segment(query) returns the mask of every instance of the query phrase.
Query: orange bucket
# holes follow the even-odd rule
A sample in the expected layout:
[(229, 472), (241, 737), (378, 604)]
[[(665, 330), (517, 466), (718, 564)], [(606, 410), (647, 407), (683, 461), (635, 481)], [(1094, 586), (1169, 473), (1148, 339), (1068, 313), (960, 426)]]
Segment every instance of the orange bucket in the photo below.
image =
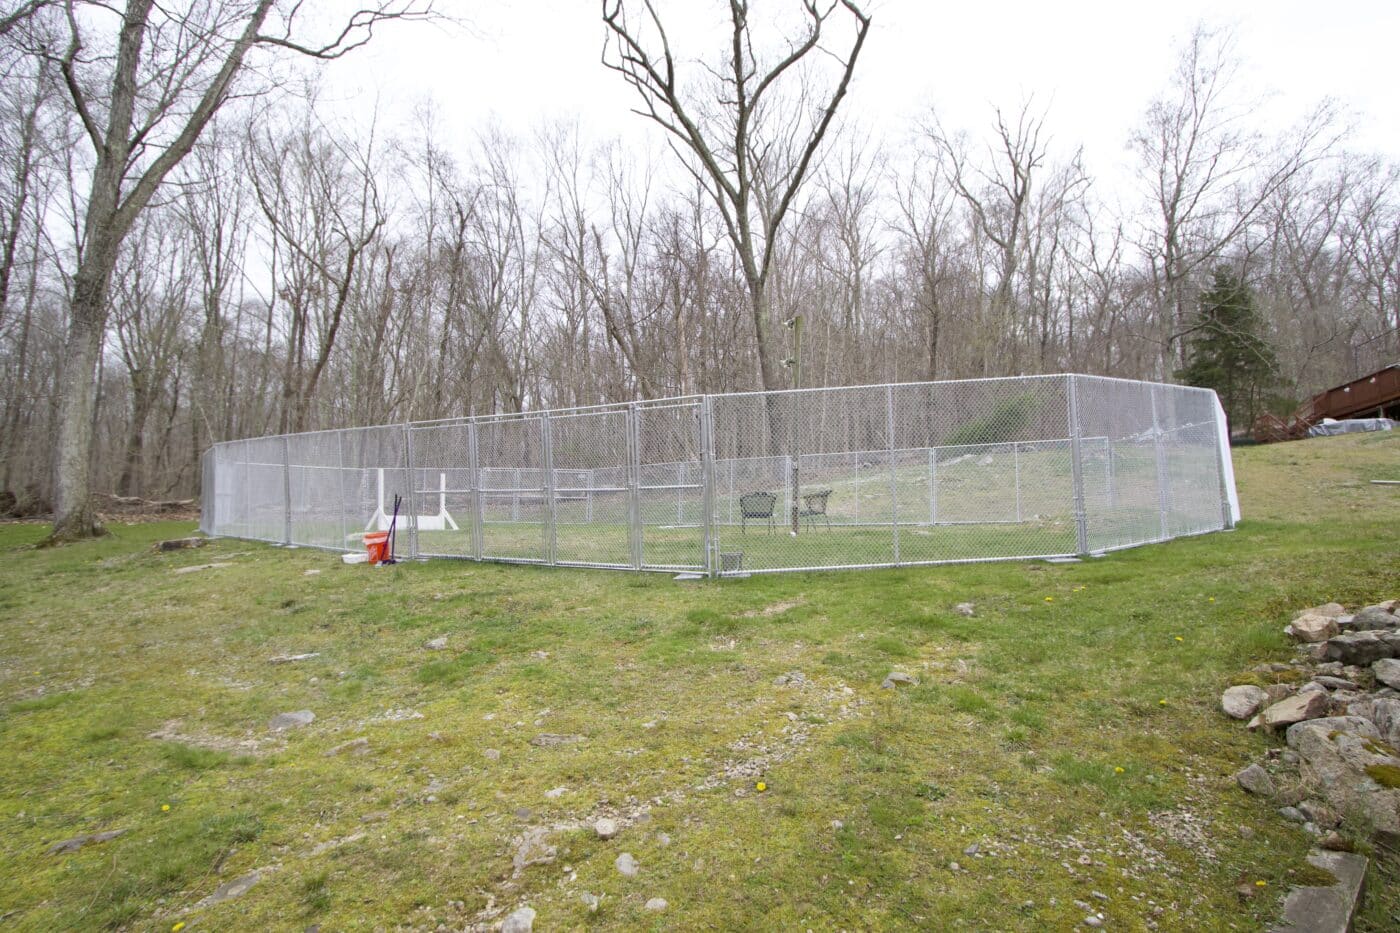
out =
[(372, 564), (379, 564), (389, 559), (389, 532), (378, 532), (366, 533), (363, 538), (368, 554), (368, 562)]

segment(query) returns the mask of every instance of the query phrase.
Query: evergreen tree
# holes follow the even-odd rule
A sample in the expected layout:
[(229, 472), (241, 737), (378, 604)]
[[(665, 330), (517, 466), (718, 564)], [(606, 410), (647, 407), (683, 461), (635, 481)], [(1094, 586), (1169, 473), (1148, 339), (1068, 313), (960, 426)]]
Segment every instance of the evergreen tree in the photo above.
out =
[(1231, 426), (1252, 424), (1257, 413), (1266, 407), (1278, 384), (1278, 365), (1274, 351), (1262, 333), (1262, 320), (1256, 307), (1252, 291), (1243, 279), (1225, 268), (1215, 270), (1213, 285), (1201, 298), (1199, 311), (1189, 332), (1187, 365), (1175, 373), (1176, 379), (1187, 384), (1215, 389)]

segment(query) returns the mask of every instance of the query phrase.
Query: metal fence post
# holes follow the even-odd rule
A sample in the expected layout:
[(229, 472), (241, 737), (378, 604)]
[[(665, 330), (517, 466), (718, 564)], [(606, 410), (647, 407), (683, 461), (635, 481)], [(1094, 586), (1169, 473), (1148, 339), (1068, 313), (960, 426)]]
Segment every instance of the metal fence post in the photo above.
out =
[(1169, 479), (1168, 466), (1162, 440), (1163, 431), (1157, 398), (1158, 386), (1150, 386), (1149, 390), (1151, 403), (1153, 430), (1154, 456), (1157, 476), (1157, 481), (1160, 539), (1166, 539), (1169, 535), (1169, 494), (1168, 487)]
[(345, 545), (349, 539), (347, 526), (348, 514), (348, 509), (345, 496), (345, 488), (346, 470), (343, 441), (345, 432), (339, 429), (336, 434), (338, 454), (336, 476), (339, 489), (339, 496), (341, 520), (341, 535), (339, 543), (342, 550), (348, 550)]
[(403, 462), (405, 467), (407, 494), (405, 500), (407, 511), (406, 521), (409, 534), (409, 559), (416, 559), (418, 555), (418, 534), (417, 523), (419, 511), (418, 506), (418, 480), (415, 474), (413, 453), (412, 430), (408, 421), (402, 424), (404, 452)]
[(482, 479), (479, 463), (477, 423), (470, 419), (467, 423), (468, 443), (468, 462), (471, 518), (471, 545), (473, 559), (480, 561), (483, 556), (483, 512)]
[(1019, 452), (1020, 442), (1013, 442), (1013, 465), (1015, 492), (1015, 517), (1018, 524), (1023, 521), (1023, 511), (1019, 459)]
[(631, 402), (626, 410), (626, 424), (627, 462), (626, 481), (628, 504), (629, 543), (632, 569), (640, 570), (642, 566), (643, 548), (641, 521), (640, 480), (640, 435), (639, 424), (640, 416), (637, 404)]
[(1112, 437), (1105, 436), (1106, 460), (1105, 468), (1107, 489), (1107, 500), (1109, 508), (1116, 508), (1116, 488), (1115, 455)]
[(1071, 457), (1073, 492), (1073, 511), (1076, 525), (1077, 545), (1077, 554), (1087, 555), (1088, 551), (1087, 518), (1086, 514), (1081, 442), (1082, 431), (1079, 418), (1076, 387), (1077, 378), (1073, 374), (1066, 376), (1067, 410), (1071, 441)]
[(937, 480), (937, 448), (930, 447), (927, 454), (928, 468), (929, 523), (932, 526), (937, 524), (938, 499)]
[(714, 462), (712, 409), (710, 396), (704, 395), (700, 402), (701, 479), (702, 486), (701, 500), (704, 552), (704, 564), (706, 575), (715, 577), (719, 569), (714, 523)]
[(554, 464), (552, 444), (552, 426), (548, 411), (541, 414), (541, 424), (544, 470), (544, 493), (546, 500), (545, 555), (547, 563), (553, 566), (556, 562), (557, 544), (557, 517), (556, 513)]
[(897, 478), (895, 457), (894, 400), (893, 385), (886, 385), (886, 394), (887, 455), (890, 481), (892, 540), (894, 562), (897, 566), (901, 562), (900, 549), (900, 534), (898, 512)]
[(591, 525), (593, 521), (593, 491), (596, 484), (595, 479), (596, 470), (592, 469), (587, 471), (587, 481), (585, 505), (585, 522)]

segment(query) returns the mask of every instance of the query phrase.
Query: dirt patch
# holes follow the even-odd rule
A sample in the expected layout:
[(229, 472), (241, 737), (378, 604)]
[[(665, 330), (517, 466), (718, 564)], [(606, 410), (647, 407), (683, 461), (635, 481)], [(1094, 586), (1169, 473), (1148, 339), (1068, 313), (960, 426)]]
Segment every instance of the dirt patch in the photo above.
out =
[(742, 614), (742, 617), (747, 618), (769, 617), (781, 614), (805, 604), (805, 600), (793, 600), (789, 601), (782, 601), (774, 603), (761, 609), (750, 610)]

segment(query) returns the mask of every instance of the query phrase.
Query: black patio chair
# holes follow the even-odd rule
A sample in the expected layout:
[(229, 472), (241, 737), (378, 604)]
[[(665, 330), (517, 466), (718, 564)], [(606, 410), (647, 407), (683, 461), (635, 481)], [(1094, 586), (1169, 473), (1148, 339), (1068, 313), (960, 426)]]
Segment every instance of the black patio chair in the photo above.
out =
[(739, 501), (741, 517), (741, 533), (746, 531), (747, 520), (765, 520), (770, 534), (775, 525), (774, 512), (777, 498), (774, 494), (766, 492), (751, 492), (741, 495)]
[(801, 495), (803, 506), (799, 511), (799, 518), (805, 518), (810, 526), (818, 517), (822, 518), (828, 529), (831, 527), (827, 510), (828, 500), (833, 490), (828, 489)]

